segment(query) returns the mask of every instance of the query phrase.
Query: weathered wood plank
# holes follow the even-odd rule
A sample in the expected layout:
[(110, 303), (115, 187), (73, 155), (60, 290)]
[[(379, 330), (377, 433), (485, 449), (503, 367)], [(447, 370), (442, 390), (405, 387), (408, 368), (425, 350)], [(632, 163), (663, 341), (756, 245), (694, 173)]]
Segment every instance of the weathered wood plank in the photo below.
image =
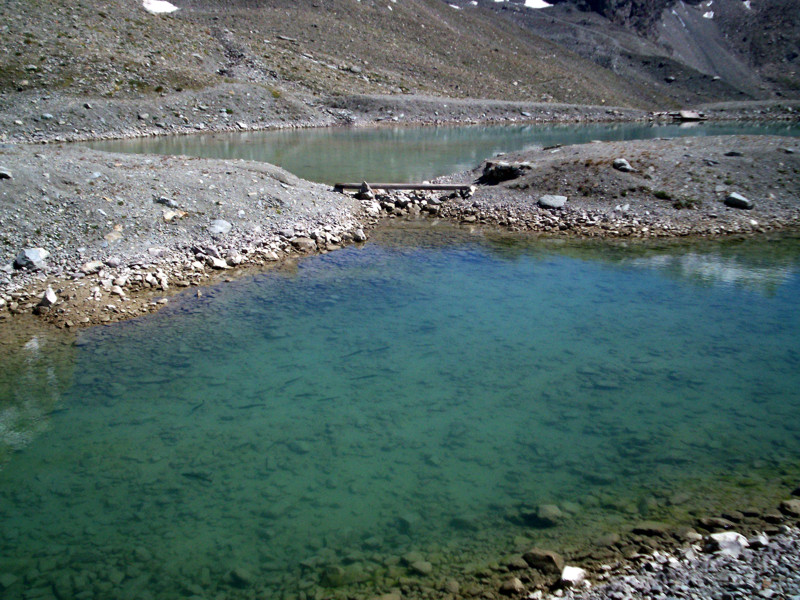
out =
[[(468, 189), (473, 185), (469, 183), (459, 184), (434, 184), (402, 183), (368, 183), (369, 189), (398, 190), (435, 190), (439, 191)], [(361, 183), (338, 183), (334, 184), (334, 191), (341, 192), (347, 189), (352, 189), (359, 190), (365, 184)]]

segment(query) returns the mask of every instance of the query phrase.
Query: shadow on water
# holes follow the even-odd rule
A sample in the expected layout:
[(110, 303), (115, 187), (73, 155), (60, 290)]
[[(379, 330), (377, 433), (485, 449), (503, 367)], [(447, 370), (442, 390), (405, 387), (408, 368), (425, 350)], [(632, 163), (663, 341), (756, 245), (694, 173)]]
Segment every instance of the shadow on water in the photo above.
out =
[[(674, 522), (701, 512), (773, 501), (800, 473), (800, 351), (796, 300), (800, 287), (797, 238), (671, 247), (570, 243), (449, 227), (413, 225), (376, 232), (369, 244), (303, 260), (295, 273), (259, 275), (177, 298), (159, 315), (85, 332), (74, 349), (72, 384), (62, 394), (63, 411), (0, 471), (0, 517), (11, 583), (3, 597), (22, 598), (26, 590), (59, 586), (59, 596), (87, 589), (98, 595), (204, 596), (309, 598), (342, 594), (369, 599), (403, 582), (421, 595), (444, 596), (443, 581), (466, 578), (501, 555), (532, 543), (577, 552), (587, 541), (645, 518)], [(560, 516), (547, 523), (536, 517), (539, 504), (556, 504)]]

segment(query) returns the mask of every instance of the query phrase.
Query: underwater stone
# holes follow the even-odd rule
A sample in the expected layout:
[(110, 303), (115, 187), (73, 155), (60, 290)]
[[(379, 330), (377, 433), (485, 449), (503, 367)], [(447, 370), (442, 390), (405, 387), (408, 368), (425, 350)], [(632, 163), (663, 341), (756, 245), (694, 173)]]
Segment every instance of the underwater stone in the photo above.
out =
[(240, 588), (249, 587), (252, 583), (253, 579), (252, 575), (248, 570), (241, 567), (235, 567), (230, 574), (230, 578), (232, 585)]
[(6, 590), (16, 583), (19, 579), (14, 575), (9, 573), (0, 574), (0, 589)]
[(620, 535), (616, 533), (610, 533), (601, 536), (594, 541), (594, 545), (601, 547), (609, 547), (614, 545), (618, 543), (621, 539)]
[(564, 567), (564, 560), (562, 556), (555, 552), (538, 548), (532, 548), (522, 556), (529, 566), (545, 574), (553, 574), (560, 575)]
[(499, 590), (501, 594), (508, 595), (514, 595), (519, 594), (525, 591), (525, 586), (519, 578), (513, 577), (502, 583)]
[(796, 499), (792, 499), (790, 500), (786, 500), (781, 502), (779, 508), (782, 513), (794, 517), (800, 517), (800, 500)]
[(431, 563), (427, 561), (422, 560), (418, 560), (410, 564), (411, 570), (419, 574), (424, 575), (428, 575), (432, 573), (433, 567)]
[(552, 527), (558, 525), (563, 519), (564, 515), (558, 506), (547, 504), (539, 506), (536, 516), (536, 525), (542, 527)]
[(669, 534), (669, 526), (664, 523), (653, 521), (645, 521), (636, 524), (633, 529), (633, 533), (641, 535), (652, 536), (663, 536)]

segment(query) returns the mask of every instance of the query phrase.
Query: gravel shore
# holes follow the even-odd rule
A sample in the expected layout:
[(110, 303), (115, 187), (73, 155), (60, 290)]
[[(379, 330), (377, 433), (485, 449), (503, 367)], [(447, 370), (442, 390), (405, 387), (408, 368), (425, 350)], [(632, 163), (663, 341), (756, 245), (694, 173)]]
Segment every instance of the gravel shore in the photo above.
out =
[(700, 546), (685, 548), (676, 553), (656, 553), (648, 557), (638, 566), (627, 565), (595, 587), (581, 590), (569, 590), (557, 596), (571, 600), (622, 600), (636, 598), (668, 599), (693, 598), (725, 600), (763, 598), (767, 599), (798, 600), (800, 596), (800, 529), (786, 526), (775, 536), (760, 534), (747, 541), (743, 536), (738, 540), (735, 534), (727, 537), (738, 541), (725, 550), (702, 552)]
[(481, 224), (551, 235), (640, 238), (747, 235), (794, 228), (800, 223), (800, 147), (794, 138), (740, 136), (602, 143), (533, 150), (488, 161), (472, 172), (451, 176), (443, 180), (478, 184), (467, 193), (371, 191), (359, 199), (298, 178), (272, 165), (252, 162), (110, 154), (67, 145), (8, 144), (0, 148), (0, 227), (0, 319), (31, 311), (62, 328), (123, 320), (159, 308), (175, 290), (232, 276), (231, 270), (275, 264), (293, 256), (337, 249), (349, 243), (365, 241), (369, 228), (382, 218), (443, 218), (467, 224)]

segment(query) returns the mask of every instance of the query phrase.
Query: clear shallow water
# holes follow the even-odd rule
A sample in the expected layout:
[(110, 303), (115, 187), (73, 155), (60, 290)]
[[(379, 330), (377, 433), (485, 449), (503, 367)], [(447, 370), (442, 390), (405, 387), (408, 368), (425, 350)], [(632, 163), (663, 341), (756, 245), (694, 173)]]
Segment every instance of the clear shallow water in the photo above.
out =
[[(369, 597), (392, 588), (402, 576), (438, 590), (447, 577), (461, 578), (520, 544), (536, 542), (561, 549), (642, 518), (670, 519), (762, 492), (800, 475), (800, 318), (800, 242), (796, 240), (667, 248), (571, 244), (427, 228), (385, 232), (366, 245), (304, 260), (295, 271), (262, 275), (179, 297), (160, 315), (83, 333), (72, 357), (69, 385), (39, 402), (53, 408), (28, 445), (16, 452), (0, 474), (0, 528), (3, 532), (3, 571), (18, 577), (3, 597), (20, 598), (24, 589), (91, 590), (99, 596), (174, 598), (179, 595), (244, 597), (255, 589), (269, 597), (328, 596), (333, 585)], [(563, 525), (543, 530), (527, 516), (540, 503), (558, 504), (566, 514)], [(433, 564), (430, 578), (408, 569), (401, 557), (415, 551)], [(677, 490), (690, 498), (668, 507)]]
[(478, 126), (436, 127), (385, 127), (369, 129), (347, 129), (341, 128), (275, 131), (131, 139), (88, 143), (90, 147), (105, 151), (150, 154), (184, 155), (211, 158), (235, 158), (267, 162), (280, 166), (302, 178), (330, 184), (349, 181), (392, 182), (417, 182), (474, 168), (483, 160), (499, 153), (549, 145), (585, 143), (595, 140), (628, 140), (664, 137), (747, 134), (799, 136), (800, 128), (797, 124), (713, 124), (709, 123), (655, 126), (635, 124)]

